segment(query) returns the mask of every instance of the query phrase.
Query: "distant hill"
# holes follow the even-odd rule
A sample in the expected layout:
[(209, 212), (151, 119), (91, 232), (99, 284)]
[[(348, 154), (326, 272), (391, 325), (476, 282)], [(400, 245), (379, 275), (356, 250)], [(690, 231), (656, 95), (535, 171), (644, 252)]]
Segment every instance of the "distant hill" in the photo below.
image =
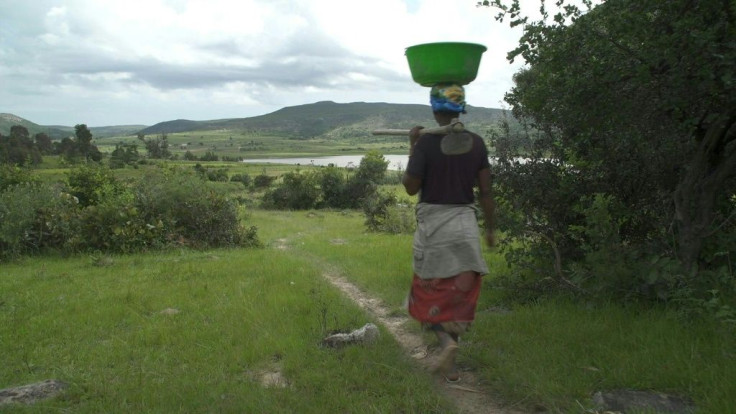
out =
[[(60, 127), (42, 126), (12, 114), (4, 113), (0, 113), (0, 134), (9, 135), (12, 126), (20, 125), (24, 127), (28, 130), (31, 137), (39, 133), (45, 133), (53, 139), (60, 139), (71, 134)], [(73, 135), (73, 128), (71, 128), (72, 133)]]
[(95, 138), (100, 138), (117, 137), (124, 136), (135, 135), (143, 129), (148, 127), (145, 125), (120, 125), (116, 126), (91, 127), (89, 128), (91, 132)]
[[(426, 127), (436, 126), (429, 105), (353, 102), (355, 103), (336, 103), (329, 101), (286, 107), (268, 114), (253, 117), (198, 121), (181, 119), (162, 122), (151, 126), (133, 125), (89, 127), (95, 139), (117, 136), (129, 136), (138, 134), (153, 135), (184, 132), (214, 130), (234, 130), (285, 136), (297, 138), (367, 136), (372, 130), (385, 128), (408, 129), (415, 125), (422, 125)], [(27, 128), (32, 136), (40, 132), (46, 132), (53, 140), (74, 135), (74, 128), (70, 126), (42, 126), (11, 114), (0, 114), (0, 134), (9, 135), (11, 126), (21, 125)], [(498, 109), (468, 106), (467, 113), (460, 116), (467, 129), (481, 133), (492, 127), (503, 114), (503, 110)]]
[[(212, 120), (207, 121), (177, 120), (162, 122), (139, 131), (144, 135), (210, 130), (243, 130), (264, 133), (293, 136), (297, 138), (307, 138), (337, 134), (361, 135), (368, 134), (370, 130), (382, 128), (396, 128), (407, 129), (417, 124), (428, 126), (435, 126), (430, 107), (426, 105), (354, 102), (356, 103), (336, 103), (329, 100), (316, 103), (286, 107), (271, 113), (255, 117)], [(502, 116), (503, 110), (468, 106), (467, 113), (460, 117), (468, 129), (479, 131), (494, 124)]]
[[(18, 125), (23, 126), (27, 128), (31, 137), (39, 133), (46, 133), (53, 139), (61, 139), (69, 136), (73, 136), (75, 131), (73, 126), (59, 126), (55, 125), (47, 126), (40, 125), (15, 115), (6, 113), (0, 113), (0, 134), (9, 135), (11, 127)], [(90, 131), (94, 138), (103, 138), (116, 136), (133, 135), (142, 129), (146, 128), (146, 125), (123, 125), (117, 126), (89, 127)]]

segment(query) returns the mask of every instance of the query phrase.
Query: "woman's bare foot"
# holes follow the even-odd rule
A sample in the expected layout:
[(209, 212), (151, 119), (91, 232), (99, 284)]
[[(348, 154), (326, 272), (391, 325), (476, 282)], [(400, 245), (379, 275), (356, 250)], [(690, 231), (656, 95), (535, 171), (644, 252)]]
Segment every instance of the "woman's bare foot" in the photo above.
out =
[(460, 373), (456, 366), (454, 364), (453, 367), (447, 372), (444, 375), (445, 380), (449, 383), (455, 383), (460, 381)]
[(457, 368), (455, 366), (455, 359), (459, 348), (456, 342), (450, 341), (444, 345), (441, 351), (436, 364), (435, 370), (440, 372), (446, 375), (451, 374), (452, 371), (457, 372)]

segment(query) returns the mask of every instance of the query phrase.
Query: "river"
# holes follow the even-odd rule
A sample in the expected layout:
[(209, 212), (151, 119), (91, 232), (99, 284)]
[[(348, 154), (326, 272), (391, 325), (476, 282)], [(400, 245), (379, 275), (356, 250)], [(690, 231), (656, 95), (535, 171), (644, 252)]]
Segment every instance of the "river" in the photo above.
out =
[[(343, 155), (341, 156), (308, 157), (271, 158), (251, 159), (242, 160), (243, 162), (250, 163), (267, 163), (280, 164), (325, 166), (334, 165), (338, 167), (358, 167), (364, 155)], [(384, 159), (389, 161), (388, 169), (397, 171), (405, 169), (408, 162), (408, 155), (383, 155)]]
[[(270, 163), (277, 164), (300, 165), (328, 166), (332, 164), (338, 167), (352, 167), (357, 168), (364, 155), (344, 155), (342, 156), (308, 157), (267, 158), (253, 159), (242, 160), (246, 163)], [(404, 170), (408, 162), (408, 155), (382, 155), (389, 162), (388, 169), (398, 171)], [(491, 165), (495, 163), (495, 158), (490, 158)], [(523, 163), (527, 161), (523, 158), (518, 158)]]

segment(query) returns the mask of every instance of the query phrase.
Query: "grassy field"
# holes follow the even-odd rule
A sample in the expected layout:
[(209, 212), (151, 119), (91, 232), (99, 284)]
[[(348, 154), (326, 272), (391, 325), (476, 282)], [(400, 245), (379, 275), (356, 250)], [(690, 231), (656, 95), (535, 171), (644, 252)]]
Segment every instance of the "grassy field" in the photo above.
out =
[[(324, 281), (324, 271), (340, 273), (400, 313), (409, 282), (411, 236), (365, 233), (360, 211), (276, 212), (255, 210), (247, 212), (247, 224), (256, 226), (266, 248), (200, 251), (185, 250), (126, 256), (87, 255), (70, 258), (35, 258), (3, 266), (0, 287), (0, 388), (55, 378), (71, 384), (64, 396), (29, 407), (3, 407), (4, 412), (254, 412), (449, 413), (455, 409), (434, 390), (431, 376), (416, 367), (386, 331), (376, 346), (327, 349), (318, 346), (326, 333), (356, 329), (372, 319)], [(590, 412), (590, 395), (597, 390), (627, 388), (669, 392), (693, 398), (701, 413), (729, 413), (736, 404), (736, 334), (702, 321), (685, 321), (672, 311), (602, 303), (573, 303), (561, 299), (508, 307), (503, 313), (492, 277), (486, 279), (474, 328), (463, 340), (459, 360), (463, 369), (473, 371), (510, 406), (568, 413)], [(505, 265), (497, 252), (485, 251), (494, 274), (505, 272)], [(276, 375), (280, 378), (275, 387), (263, 379)]]
[[(512, 306), (509, 312), (497, 310), (506, 307), (495, 290), (492, 275), (486, 279), (475, 326), (464, 339), (460, 362), (468, 369), (474, 370), (502, 396), (508, 405), (544, 408), (553, 412), (581, 412), (581, 406), (589, 406), (591, 393), (601, 390), (622, 389), (655, 390), (693, 398), (699, 409), (698, 413), (726, 413), (736, 406), (736, 333), (713, 322), (685, 320), (675, 312), (665, 309), (651, 309), (607, 303), (575, 303), (562, 299)], [(268, 223), (269, 228), (278, 228), (280, 223), (297, 221), (302, 223), (286, 242), (333, 266), (400, 312), (411, 271), (411, 237), (364, 233), (360, 228), (360, 218), (349, 219), (335, 213), (309, 213), (283, 213), (273, 217), (268, 213), (257, 213), (254, 219)], [(486, 250), (486, 258), (493, 274), (501, 274), (507, 269), (499, 253)], [(330, 243), (319, 232), (306, 230), (311, 226), (338, 236), (339, 244)]]
[[(1, 412), (187, 412), (248, 412), (453, 413), (456, 408), (435, 389), (432, 376), (417, 367), (385, 330), (377, 345), (333, 350), (318, 346), (328, 332), (353, 330), (373, 320), (323, 279), (325, 271), (342, 275), (401, 314), (411, 275), (411, 236), (366, 233), (361, 211), (267, 211), (256, 209), (258, 194), (236, 182), (213, 183), (248, 201), (243, 216), (248, 226), (255, 225), (265, 248), (199, 251), (183, 250), (125, 256), (85, 255), (69, 258), (35, 257), (0, 265), (0, 389), (55, 378), (71, 384), (64, 396), (32, 406), (1, 407)], [(463, 338), (459, 361), (463, 370), (470, 370), (508, 406), (557, 413), (592, 413), (590, 397), (595, 391), (617, 389), (657, 390), (692, 398), (701, 413), (730, 413), (736, 405), (736, 331), (708, 321), (682, 318), (675, 310), (609, 303), (574, 302), (561, 298), (516, 305), (504, 302), (493, 278), (508, 271), (500, 252), (484, 250), (492, 274), (486, 277), (474, 328)], [(208, 161), (206, 168), (226, 168), (229, 174), (280, 176), (296, 167)], [(67, 167), (52, 157), (33, 173), (45, 181), (62, 180)], [(197, 162), (169, 161), (113, 171), (120, 180), (140, 176), (143, 170), (163, 164), (193, 168)], [(384, 188), (401, 192), (398, 185)]]
[[(123, 257), (80, 257), (69, 259), (43, 259), (5, 267), (0, 285), (0, 349), (0, 387), (29, 383), (55, 377), (72, 385), (62, 398), (27, 407), (2, 408), (8, 412), (230, 412), (292, 412), (309, 413), (338, 412), (448, 412), (452, 409), (432, 391), (430, 378), (413, 366), (387, 334), (375, 346), (335, 350), (319, 347), (321, 339), (334, 330), (355, 329), (369, 321), (359, 309), (326, 285), (320, 274), (322, 269), (288, 251), (262, 249), (197, 252), (186, 251)], [(262, 379), (278, 374), (277, 386), (270, 386)]]
[[(407, 137), (378, 136), (374, 137), (329, 139), (325, 138), (301, 139), (275, 135), (263, 135), (258, 133), (245, 131), (216, 130), (166, 134), (170, 151), (181, 158), (187, 150), (199, 158), (207, 152), (212, 152), (220, 157), (243, 158), (283, 157), (287, 156), (298, 157), (340, 155), (362, 154), (370, 150), (378, 150), (385, 154), (405, 154), (408, 150)], [(118, 143), (137, 144), (139, 152), (145, 155), (145, 145), (134, 136), (124, 136), (98, 139), (94, 142), (102, 153), (111, 153)], [(155, 136), (148, 136), (147, 139), (155, 139)]]

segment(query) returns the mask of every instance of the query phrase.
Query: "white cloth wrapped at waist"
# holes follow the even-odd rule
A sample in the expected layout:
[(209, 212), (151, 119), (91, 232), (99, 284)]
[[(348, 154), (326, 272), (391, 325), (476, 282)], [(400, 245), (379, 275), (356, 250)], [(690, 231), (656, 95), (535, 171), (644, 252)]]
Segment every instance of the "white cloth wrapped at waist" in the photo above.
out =
[(478, 223), (476, 215), (477, 210), (473, 204), (449, 205), (419, 203), (416, 208), (417, 226), (413, 243), (413, 261), (414, 271), (421, 279), (449, 278), (466, 271), (474, 271), (482, 275), (487, 274), (488, 269), (481, 252)]

